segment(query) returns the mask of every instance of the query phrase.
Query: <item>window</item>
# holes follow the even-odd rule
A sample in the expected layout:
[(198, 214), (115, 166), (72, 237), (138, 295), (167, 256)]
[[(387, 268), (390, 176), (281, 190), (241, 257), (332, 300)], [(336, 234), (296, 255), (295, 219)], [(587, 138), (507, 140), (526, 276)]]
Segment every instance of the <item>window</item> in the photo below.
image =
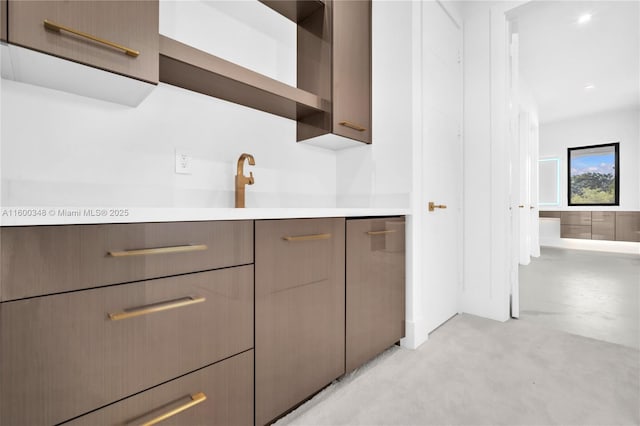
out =
[(619, 205), (619, 143), (606, 144), (573, 148), (568, 148), (568, 206), (593, 205)]

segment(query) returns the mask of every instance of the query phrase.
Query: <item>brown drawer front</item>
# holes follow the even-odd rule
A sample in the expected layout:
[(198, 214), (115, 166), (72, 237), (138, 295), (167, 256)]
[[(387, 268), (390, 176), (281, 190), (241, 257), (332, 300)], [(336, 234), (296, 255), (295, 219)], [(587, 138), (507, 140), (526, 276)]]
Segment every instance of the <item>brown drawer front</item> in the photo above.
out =
[(539, 211), (539, 217), (544, 218), (561, 218), (561, 212), (557, 211)]
[(37, 425), (58, 423), (253, 347), (253, 265), (208, 272), (3, 303), (0, 309), (0, 425)]
[(405, 299), (405, 218), (347, 220), (346, 245), (346, 371), (350, 372), (385, 350), (404, 337)]
[(616, 240), (623, 241), (640, 242), (640, 212), (616, 212), (616, 226), (615, 230), (616, 234)]
[(592, 231), (591, 238), (595, 240), (615, 240), (615, 212), (592, 211)]
[(263, 425), (279, 416), (325, 386), (344, 373), (344, 311), (345, 307), (344, 268), (345, 254), (344, 235), (345, 223), (343, 218), (323, 219), (256, 221), (256, 344), (256, 425)]
[(561, 225), (591, 225), (591, 211), (585, 211), (583, 212), (561, 212)]
[(163, 421), (161, 425), (177, 425), (246, 426), (253, 425), (253, 351), (248, 351), (208, 367), (86, 415), (66, 424), (76, 426), (145, 424), (173, 410), (189, 407)]
[[(11, 0), (9, 6), (9, 42), (68, 59), (154, 83), (158, 83), (158, 28), (159, 6), (157, 1), (31, 1)], [(65, 26), (72, 30), (82, 32), (106, 41), (115, 43), (139, 52), (138, 56), (134, 57), (117, 48), (111, 47), (100, 41), (90, 39), (65, 30), (58, 32), (44, 28), (44, 19)]]
[[(179, 274), (253, 263), (253, 221), (216, 221), (210, 222), (146, 223), (128, 224), (15, 227), (2, 227), (2, 286), (1, 297), (3, 301), (54, 293)], [(141, 250), (159, 248), (164, 250), (146, 251)]]
[(591, 226), (571, 225), (561, 225), (561, 238), (587, 239), (591, 239)]

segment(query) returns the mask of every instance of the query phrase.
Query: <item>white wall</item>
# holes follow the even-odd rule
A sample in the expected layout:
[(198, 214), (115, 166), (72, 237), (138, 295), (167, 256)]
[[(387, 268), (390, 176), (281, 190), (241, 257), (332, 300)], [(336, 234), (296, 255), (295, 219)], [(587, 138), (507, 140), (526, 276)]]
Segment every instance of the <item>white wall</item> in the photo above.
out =
[[(540, 143), (539, 148), (540, 158), (560, 158), (560, 206), (541, 206), (540, 210), (556, 210), (560, 209), (583, 210), (640, 210), (640, 109), (626, 109), (618, 111), (609, 111), (593, 115), (579, 117), (547, 123), (541, 123), (540, 128)], [(620, 158), (620, 206), (574, 206), (568, 207), (567, 192), (567, 148), (608, 143), (620, 142), (619, 152)], [(540, 188), (541, 192), (546, 189)]]
[[(2, 206), (76, 206), (181, 207), (233, 207), (235, 163), (242, 152), (254, 154), (257, 164), (252, 169), (257, 183), (247, 189), (247, 206), (274, 207), (334, 207), (336, 202), (336, 153), (295, 142), (295, 122), (252, 109), (166, 85), (160, 84), (140, 106), (132, 108), (4, 80), (2, 90), (1, 134)], [(258, 43), (239, 43), (233, 51), (234, 59), (275, 77), (290, 78), (295, 56), (284, 36), (278, 35)], [(210, 37), (203, 32), (191, 31), (191, 40), (198, 36), (211, 47), (212, 41), (223, 47), (231, 41), (249, 37), (246, 25), (233, 26), (229, 24), (237, 16), (225, 17), (223, 11), (217, 10), (208, 24), (213, 29), (219, 23), (229, 30), (237, 28), (237, 34), (227, 33), (225, 37)], [(194, 167), (192, 176), (174, 174), (174, 149), (193, 155)], [(243, 2), (253, 10), (248, 16), (255, 22), (275, 13), (256, 2)], [(261, 58), (265, 50), (279, 53), (270, 56), (271, 60), (250, 61), (255, 57)], [(166, 29), (177, 35), (175, 27)]]

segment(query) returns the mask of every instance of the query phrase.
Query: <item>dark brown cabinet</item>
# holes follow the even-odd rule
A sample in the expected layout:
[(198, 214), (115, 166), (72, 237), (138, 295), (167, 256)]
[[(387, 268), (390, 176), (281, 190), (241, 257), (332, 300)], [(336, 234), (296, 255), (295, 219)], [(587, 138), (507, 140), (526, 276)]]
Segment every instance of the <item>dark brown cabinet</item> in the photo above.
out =
[(404, 335), (405, 305), (405, 223), (404, 218), (384, 218), (380, 219), (361, 219), (347, 220), (346, 233), (346, 371), (349, 372), (360, 366), (400, 340)]
[(104, 0), (82, 1), (32, 1), (10, 0), (8, 5), (9, 43), (46, 53), (66, 59), (152, 83), (158, 83), (158, 52), (159, 6), (158, 1), (110, 1)]
[(249, 426), (253, 424), (253, 351), (247, 351), (198, 371), (179, 378), (76, 419), (66, 424), (76, 426), (91, 426), (100, 425), (109, 426), (150, 423), (173, 410), (175, 414), (162, 421), (161, 425)]
[(2, 228), (2, 300), (0, 309), (0, 425), (45, 425), (58, 424), (75, 418), (78, 424), (126, 424), (144, 422), (187, 404), (191, 407), (166, 422), (174, 424), (252, 425), (253, 421), (254, 268), (253, 262), (253, 221), (231, 221), (8, 227)]
[(255, 221), (256, 269), (255, 326), (256, 425), (267, 424), (345, 373), (345, 271), (344, 218), (273, 220)]
[(335, 139), (335, 135), (354, 141), (370, 144), (372, 140), (371, 123), (371, 22), (372, 5), (370, 0), (325, 1), (325, 7), (317, 10), (309, 17), (298, 24), (298, 87), (311, 92), (331, 101), (332, 111), (313, 114), (298, 120), (297, 136), (298, 142), (307, 140), (336, 149), (349, 146)]
[(640, 212), (616, 212), (616, 219), (615, 230), (616, 240), (623, 241), (640, 242)]
[(593, 211), (591, 214), (591, 238), (595, 240), (607, 240), (611, 241), (615, 240), (615, 220), (616, 212), (608, 211)]
[[(251, 348), (253, 344), (253, 265), (199, 273), (4, 303), (0, 308), (0, 389), (0, 424), (56, 424), (145, 389)], [(72, 397), (68, 390), (76, 390)]]

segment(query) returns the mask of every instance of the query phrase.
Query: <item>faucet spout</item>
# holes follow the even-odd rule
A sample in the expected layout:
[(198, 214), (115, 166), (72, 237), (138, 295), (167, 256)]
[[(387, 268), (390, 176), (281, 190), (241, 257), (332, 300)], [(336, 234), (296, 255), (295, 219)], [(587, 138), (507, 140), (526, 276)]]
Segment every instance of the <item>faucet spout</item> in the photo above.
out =
[(237, 164), (237, 173), (235, 177), (235, 208), (245, 208), (245, 185), (252, 185), (256, 182), (251, 171), (248, 177), (244, 175), (244, 164), (245, 160), (248, 160), (249, 165), (255, 165), (255, 159), (251, 154), (243, 153), (239, 158)]

